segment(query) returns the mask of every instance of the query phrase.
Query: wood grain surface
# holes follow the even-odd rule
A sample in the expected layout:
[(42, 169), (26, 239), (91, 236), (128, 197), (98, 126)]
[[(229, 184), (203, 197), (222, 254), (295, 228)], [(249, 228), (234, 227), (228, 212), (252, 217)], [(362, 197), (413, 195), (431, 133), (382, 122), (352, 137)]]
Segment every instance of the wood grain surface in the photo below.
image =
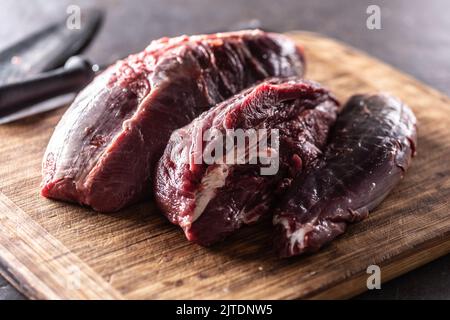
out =
[(3, 274), (29, 298), (62, 298), (77, 299), (114, 298), (156, 299), (171, 298), (291, 299), (298, 298), (346, 298), (366, 290), (367, 266), (374, 264), (380, 265), (382, 281), (386, 281), (450, 252), (450, 218), (448, 200), (450, 196), (450, 139), (450, 99), (432, 89), (380, 62), (342, 44), (315, 34), (296, 33), (290, 35), (305, 46), (308, 62), (307, 77), (321, 82), (333, 90), (342, 101), (355, 93), (386, 91), (396, 95), (412, 107), (419, 121), (418, 154), (405, 178), (367, 220), (351, 226), (346, 234), (317, 254), (283, 260), (277, 259), (271, 249), (271, 228), (269, 219), (256, 226), (245, 228), (220, 245), (210, 248), (203, 248), (187, 242), (180, 230), (169, 223), (159, 214), (152, 203), (144, 203), (115, 214), (100, 214), (77, 206), (45, 199), (39, 196), (40, 166), (42, 155), (54, 127), (64, 110), (55, 111), (0, 128), (0, 263)]

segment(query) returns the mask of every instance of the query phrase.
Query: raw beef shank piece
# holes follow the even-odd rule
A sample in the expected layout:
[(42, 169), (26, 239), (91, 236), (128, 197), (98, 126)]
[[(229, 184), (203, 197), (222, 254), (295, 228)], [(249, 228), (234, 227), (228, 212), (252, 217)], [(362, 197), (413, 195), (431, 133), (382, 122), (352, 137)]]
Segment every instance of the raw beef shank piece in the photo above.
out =
[[(322, 147), (326, 141), (330, 126), (334, 123), (338, 107), (338, 103), (327, 90), (315, 83), (295, 78), (288, 79), (271, 79), (247, 89), (204, 113), (188, 125), (174, 132), (158, 164), (154, 186), (155, 195), (158, 205), (171, 222), (182, 227), (188, 239), (202, 245), (210, 245), (228, 236), (243, 225), (253, 223), (268, 212), (274, 198), (288, 186), (295, 175), (304, 171), (318, 156)], [(237, 131), (249, 135), (256, 132), (261, 133), (257, 139), (248, 138), (243, 146), (236, 141)], [(251, 161), (255, 155), (262, 155), (275, 162), (263, 161)], [(211, 153), (217, 161), (205, 161)], [(229, 154), (230, 158), (236, 161), (226, 161)], [(231, 140), (231, 147), (226, 143)], [(276, 134), (278, 138), (272, 139)]]
[(172, 131), (187, 124), (202, 112), (249, 86), (270, 76), (302, 76), (304, 69), (304, 60), (302, 50), (293, 41), (282, 35), (253, 30), (229, 33), (160, 39), (151, 43), (147, 49), (140, 53), (118, 62), (101, 74), (81, 92), (58, 124), (49, 143), (43, 159), (43, 178), (41, 194), (46, 197), (81, 203), (99, 211), (115, 211), (141, 199), (146, 195), (150, 198), (151, 177), (156, 163), (161, 155)]
[(366, 218), (369, 212), (381, 202), (404, 175), (409, 166), (416, 149), (416, 120), (411, 110), (400, 101), (389, 95), (358, 95), (351, 98), (344, 108), (330, 134), (330, 140), (322, 156), (315, 165), (296, 178), (282, 200), (279, 208), (275, 211), (274, 224), (276, 229), (275, 246), (281, 257), (286, 257), (316, 251), (344, 232), (348, 224)]

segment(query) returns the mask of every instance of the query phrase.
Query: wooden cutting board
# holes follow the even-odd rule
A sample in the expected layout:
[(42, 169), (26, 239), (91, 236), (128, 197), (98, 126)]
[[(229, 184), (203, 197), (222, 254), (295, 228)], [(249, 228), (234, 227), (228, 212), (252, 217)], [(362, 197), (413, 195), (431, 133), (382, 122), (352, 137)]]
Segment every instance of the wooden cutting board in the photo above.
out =
[(412, 107), (419, 121), (418, 154), (405, 178), (367, 220), (351, 226), (346, 234), (317, 254), (283, 260), (277, 259), (271, 249), (271, 228), (269, 219), (259, 225), (245, 228), (222, 244), (207, 249), (187, 242), (179, 229), (169, 223), (156, 210), (152, 203), (145, 203), (116, 214), (99, 214), (81, 207), (45, 199), (39, 196), (40, 170), (41, 158), (52, 131), (64, 110), (53, 111), (21, 122), (0, 127), (0, 271), (22, 292), (29, 297), (50, 299), (65, 298), (148, 298), (153, 299), (176, 298), (278, 299), (307, 298), (341, 298), (350, 297), (366, 290), (367, 266), (375, 264), (381, 267), (381, 281), (386, 281), (450, 252), (450, 214), (448, 200), (450, 196), (450, 99), (436, 91), (376, 60), (341, 43), (311, 33), (296, 33), (290, 35), (305, 46), (308, 64), (307, 77), (321, 82), (333, 90), (343, 102), (354, 93), (387, 91), (399, 97)]

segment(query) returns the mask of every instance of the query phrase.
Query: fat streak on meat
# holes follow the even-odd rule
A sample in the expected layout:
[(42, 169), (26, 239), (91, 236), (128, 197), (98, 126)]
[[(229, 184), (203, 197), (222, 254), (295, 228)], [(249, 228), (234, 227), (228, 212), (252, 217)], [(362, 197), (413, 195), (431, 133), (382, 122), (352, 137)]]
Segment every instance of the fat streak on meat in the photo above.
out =
[(118, 62), (100, 75), (81, 92), (58, 124), (49, 143), (43, 159), (43, 178), (41, 194), (46, 197), (79, 203), (100, 211), (115, 211), (150, 195), (151, 178), (156, 163), (163, 151), (172, 131), (187, 124), (203, 111), (261, 80), (273, 76), (302, 76), (304, 69), (303, 51), (293, 41), (282, 35), (253, 30), (230, 33), (161, 39), (151, 43), (145, 51)]
[[(154, 188), (157, 204), (171, 222), (182, 227), (188, 239), (202, 245), (209, 245), (221, 240), (245, 224), (254, 223), (263, 215), (268, 213), (274, 197), (285, 189), (295, 175), (305, 170), (318, 156), (327, 138), (329, 128), (334, 123), (338, 107), (338, 103), (328, 91), (316, 83), (293, 78), (289, 79), (271, 79), (246, 90), (225, 101), (201, 115), (187, 126), (177, 130), (172, 134), (165, 151), (158, 164)], [(211, 146), (211, 141), (202, 141), (205, 131), (219, 130), (225, 137), (230, 130), (241, 129), (279, 129), (279, 169), (275, 175), (261, 175), (261, 164), (250, 164), (248, 156), (244, 164), (221, 162), (207, 164), (203, 161), (198, 162), (192, 161), (196, 154), (203, 153)], [(249, 142), (244, 153), (247, 154), (251, 147)]]
[(366, 218), (369, 212), (381, 202), (404, 175), (409, 166), (416, 149), (416, 120), (412, 112), (405, 104), (389, 95), (358, 95), (351, 98), (338, 118), (334, 127), (330, 134), (330, 141), (323, 155), (314, 166), (297, 177), (283, 199), (274, 216), (274, 222), (276, 229), (275, 246), (280, 256), (285, 257), (316, 251), (344, 232), (348, 224)]

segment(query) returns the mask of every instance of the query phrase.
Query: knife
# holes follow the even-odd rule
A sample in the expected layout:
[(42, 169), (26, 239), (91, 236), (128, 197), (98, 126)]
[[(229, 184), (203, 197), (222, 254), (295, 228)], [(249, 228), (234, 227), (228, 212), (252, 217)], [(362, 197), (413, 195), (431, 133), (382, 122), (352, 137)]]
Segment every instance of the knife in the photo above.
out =
[[(96, 73), (99, 69), (98, 65), (93, 65), (85, 59), (77, 56), (73, 56), (68, 60), (63, 68), (58, 69), (44, 73), (17, 83), (11, 83), (0, 87), (0, 124), (12, 121), (13, 116), (17, 119), (17, 115), (25, 115), (21, 111), (29, 106), (55, 97), (59, 97), (65, 94), (74, 92), (79, 90), (92, 81)], [(72, 100), (73, 95), (69, 95)]]
[[(6, 49), (0, 52), (0, 124), (7, 123), (31, 115), (49, 110), (68, 103), (74, 98), (75, 93), (65, 94), (69, 92), (77, 91), (90, 81), (96, 67), (81, 58), (68, 59), (83, 50), (91, 41), (99, 29), (103, 18), (103, 11), (95, 8), (81, 10), (81, 28), (73, 30), (67, 28), (65, 19), (55, 22)], [(64, 68), (53, 70), (63, 65)]]

